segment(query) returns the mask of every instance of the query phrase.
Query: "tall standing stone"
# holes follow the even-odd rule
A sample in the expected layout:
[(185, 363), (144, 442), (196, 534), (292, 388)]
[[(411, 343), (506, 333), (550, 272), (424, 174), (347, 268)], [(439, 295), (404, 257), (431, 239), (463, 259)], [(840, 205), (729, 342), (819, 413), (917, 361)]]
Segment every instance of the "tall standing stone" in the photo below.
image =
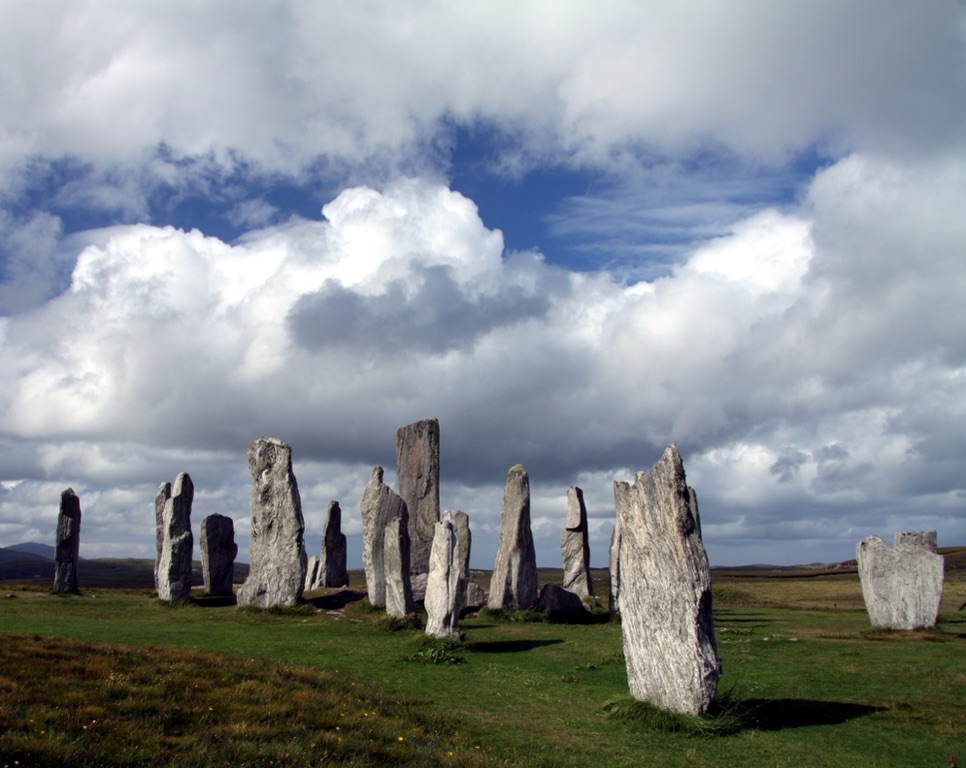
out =
[(171, 490), (171, 495), (165, 500), (162, 523), (163, 533), (162, 549), (158, 564), (158, 595), (160, 599), (173, 602), (181, 601), (190, 597), (192, 574), (193, 540), (190, 517), (194, 490), (193, 483), (187, 472), (178, 473)]
[(702, 541), (696, 499), (687, 486), (683, 464), (675, 444), (670, 445), (649, 472), (638, 472), (633, 485), (615, 480), (615, 501), (619, 531), (620, 608), (623, 644), (631, 696), (665, 709), (698, 715), (706, 712), (713, 703), (721, 670), (713, 635), (710, 567)]
[(440, 433), (438, 419), (430, 418), (398, 428), (396, 434), (396, 456), (398, 493), (406, 504), (409, 515), (409, 532), (411, 551), (411, 574), (428, 574), (430, 552), (437, 522), (440, 518), (439, 486)]
[(312, 555), (308, 557), (307, 563), (306, 574), (304, 584), (304, 591), (309, 591), (319, 588), (319, 581), (318, 577), (319, 571), (319, 556)]
[(232, 518), (219, 514), (212, 514), (202, 520), (200, 532), (200, 542), (202, 573), (205, 593), (211, 596), (229, 596), (233, 594), (234, 565), (238, 550), (234, 535), (234, 526)]
[(342, 587), (348, 585), (347, 556), (347, 538), (341, 531), (341, 508), (338, 501), (333, 500), (329, 503), (326, 522), (323, 529), (322, 545), (317, 582), (320, 587)]
[(586, 509), (582, 491), (579, 487), (572, 486), (568, 489), (565, 528), (561, 536), (561, 549), (563, 564), (563, 589), (573, 593), (582, 599), (587, 598), (594, 594), (590, 572), (590, 561), (589, 540)]
[(304, 544), (304, 523), (297, 481), (292, 469), (291, 448), (279, 439), (264, 437), (251, 441), (246, 454), (252, 479), (251, 500), (250, 567), (248, 576), (238, 592), (238, 605), (265, 608), (277, 606), (294, 606), (299, 602), (304, 588), (307, 560)]
[(894, 544), (891, 548), (877, 536), (869, 536), (856, 545), (856, 558), (865, 605), (873, 627), (906, 630), (935, 626), (942, 594), (944, 577), (944, 558), (935, 552), (935, 532), (895, 533)]
[(154, 578), (155, 592), (160, 594), (160, 588), (159, 569), (164, 539), (164, 511), (167, 500), (171, 497), (171, 483), (167, 482), (163, 482), (159, 486), (156, 493), (155, 502), (156, 546), (156, 557), (154, 567)]
[(490, 609), (510, 611), (532, 607), (537, 602), (537, 578), (536, 561), (530, 521), (530, 495), (528, 475), (522, 465), (516, 465), (508, 471), (503, 498), (498, 545), (487, 604)]
[(71, 487), (62, 492), (56, 532), (55, 551), (55, 571), (53, 593), (75, 593), (79, 592), (77, 567), (79, 556), (79, 546), (81, 519), (81, 509), (79, 499)]
[(425, 597), (425, 606), (427, 614), (426, 634), (437, 637), (458, 636), (457, 628), (465, 592), (465, 581), (459, 556), (459, 545), (458, 530), (452, 513), (446, 510), (437, 524), (430, 556), (428, 582)]
[(385, 590), (385, 607), (387, 615), (398, 618), (403, 618), (415, 613), (415, 609), (410, 570), (410, 544), (406, 516), (390, 518), (386, 525), (384, 535), (384, 568)]
[(389, 521), (398, 518), (402, 518), (408, 521), (408, 511), (405, 503), (401, 497), (383, 483), (384, 472), (382, 467), (378, 466), (372, 469), (360, 503), (363, 533), (363, 563), (367, 585), (368, 599), (373, 607), (382, 607), (386, 606), (386, 581), (385, 544), (386, 526)]

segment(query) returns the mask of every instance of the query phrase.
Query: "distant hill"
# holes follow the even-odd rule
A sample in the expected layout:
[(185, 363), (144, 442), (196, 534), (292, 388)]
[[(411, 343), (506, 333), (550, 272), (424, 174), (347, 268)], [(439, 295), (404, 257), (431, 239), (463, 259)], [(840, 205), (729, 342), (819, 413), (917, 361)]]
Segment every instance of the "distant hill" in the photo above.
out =
[(52, 559), (48, 557), (30, 552), (21, 551), (10, 548), (0, 548), (0, 564), (13, 562), (28, 563), (53, 563)]
[(51, 560), (55, 559), (56, 553), (55, 547), (50, 545), (34, 542), (26, 542), (2, 548), (19, 553), (27, 553)]

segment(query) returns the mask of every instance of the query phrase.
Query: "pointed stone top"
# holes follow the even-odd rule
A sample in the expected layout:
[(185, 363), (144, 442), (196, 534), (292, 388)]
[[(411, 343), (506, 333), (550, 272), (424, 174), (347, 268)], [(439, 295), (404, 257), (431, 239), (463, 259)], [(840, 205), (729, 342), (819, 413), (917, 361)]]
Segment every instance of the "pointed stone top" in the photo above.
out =
[(509, 469), (507, 474), (508, 480), (511, 476), (518, 475), (526, 475), (526, 470), (522, 464), (517, 464)]

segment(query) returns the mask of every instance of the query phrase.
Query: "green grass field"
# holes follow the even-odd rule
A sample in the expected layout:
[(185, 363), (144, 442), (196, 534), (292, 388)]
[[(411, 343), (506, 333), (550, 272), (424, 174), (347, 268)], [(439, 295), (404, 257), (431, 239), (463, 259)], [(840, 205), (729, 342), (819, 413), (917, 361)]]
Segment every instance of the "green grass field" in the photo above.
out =
[(948, 573), (940, 623), (936, 630), (894, 633), (870, 631), (856, 574), (726, 576), (715, 579), (715, 625), (724, 674), (719, 686), (737, 719), (725, 733), (669, 732), (642, 721), (604, 716), (605, 703), (628, 696), (618, 621), (575, 625), (508, 621), (485, 614), (464, 620), (465, 642), (457, 647), (432, 646), (418, 629), (393, 629), (359, 597), (363, 584), (356, 574), (352, 593), (310, 593), (306, 605), (285, 612), (253, 612), (206, 600), (175, 607), (160, 603), (145, 591), (86, 588), (81, 596), (53, 597), (44, 587), (0, 586), (0, 766), (270, 766), (347, 765), (458, 766), (935, 766), (966, 765), (966, 611), (957, 610), (966, 597), (962, 570)]

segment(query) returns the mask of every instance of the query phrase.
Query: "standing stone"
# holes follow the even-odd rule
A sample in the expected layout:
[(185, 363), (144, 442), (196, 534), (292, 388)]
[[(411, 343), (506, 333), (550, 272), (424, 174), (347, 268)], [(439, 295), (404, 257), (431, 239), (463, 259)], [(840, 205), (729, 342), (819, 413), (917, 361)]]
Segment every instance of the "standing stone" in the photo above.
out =
[(537, 578), (536, 561), (530, 521), (530, 495), (528, 475), (522, 465), (516, 465), (509, 470), (504, 491), (498, 545), (488, 599), (488, 608), (495, 610), (513, 611), (532, 607), (537, 602)]
[(238, 592), (238, 605), (265, 608), (277, 606), (294, 606), (299, 602), (304, 588), (307, 560), (304, 544), (304, 521), (296, 478), (292, 470), (291, 447), (276, 438), (264, 437), (252, 441), (248, 446), (247, 457), (252, 480), (251, 499), (250, 566), (248, 577)]
[(615, 522), (612, 532), (609, 548), (609, 601), (608, 606), (611, 613), (619, 612), (620, 574), (620, 560), (619, 560), (621, 536), (620, 535), (619, 520), (615, 518)]
[(472, 538), (469, 523), (469, 517), (465, 512), (457, 511), (454, 517), (454, 524), (456, 529), (457, 541), (457, 548), (456, 561), (459, 567), (461, 576), (465, 579), (469, 579), (470, 575), (470, 559)]
[(563, 589), (573, 593), (582, 599), (591, 597), (593, 593), (589, 562), (590, 558), (587, 516), (582, 491), (579, 487), (572, 486), (568, 489), (565, 528), (561, 536), (561, 549), (563, 564)]
[(937, 533), (934, 529), (927, 531), (918, 531), (896, 532), (894, 535), (893, 545), (897, 545), (901, 543), (914, 545), (924, 548), (933, 553), (937, 553)]
[(155, 592), (160, 594), (160, 588), (159, 569), (164, 539), (164, 511), (166, 502), (171, 496), (171, 485), (168, 481), (160, 484), (156, 493), (155, 502), (156, 542), (156, 557), (154, 567), (154, 578)]
[(430, 552), (437, 522), (440, 518), (439, 485), (440, 432), (438, 419), (430, 418), (398, 428), (396, 434), (397, 481), (399, 494), (406, 504), (409, 514), (409, 533), (411, 549), (411, 574), (428, 574)]
[(702, 541), (696, 502), (687, 485), (683, 464), (675, 444), (670, 445), (649, 472), (637, 472), (634, 484), (615, 481), (615, 501), (619, 531), (619, 599), (623, 644), (631, 696), (665, 709), (698, 715), (707, 712), (714, 700), (720, 667), (713, 634), (710, 567)]
[(895, 533), (894, 544), (891, 548), (877, 536), (870, 536), (857, 543), (856, 558), (865, 605), (873, 627), (906, 630), (934, 626), (937, 620), (944, 579), (944, 559), (929, 547), (935, 547), (935, 532)]
[(457, 626), (464, 599), (465, 583), (459, 558), (458, 530), (452, 513), (446, 510), (437, 524), (430, 556), (428, 582), (425, 597), (425, 606), (427, 614), (426, 634), (434, 637), (458, 636)]
[(190, 518), (194, 492), (193, 483), (187, 472), (178, 473), (172, 488), (170, 497), (165, 501), (162, 521), (163, 535), (162, 550), (158, 565), (159, 590), (158, 595), (160, 599), (173, 602), (184, 600), (190, 597), (192, 574), (193, 540)]
[(338, 501), (332, 500), (329, 504), (326, 521), (323, 531), (321, 556), (319, 560), (318, 573), (316, 581), (317, 586), (328, 588), (348, 586), (347, 555), (347, 538), (341, 531), (341, 509)]
[(318, 588), (319, 560), (318, 556), (313, 555), (308, 557), (307, 563), (306, 574), (304, 585), (304, 591), (309, 591)]
[(363, 531), (363, 563), (367, 585), (368, 599), (373, 607), (384, 607), (386, 603), (385, 535), (387, 523), (392, 519), (405, 518), (408, 526), (408, 510), (403, 499), (383, 483), (383, 467), (377, 466), (372, 469), (369, 480), (365, 488), (360, 505)]
[(53, 593), (78, 593), (78, 584), (77, 564), (79, 557), (79, 543), (81, 520), (81, 511), (79, 499), (71, 487), (62, 492), (56, 533), (55, 550), (55, 572)]
[(229, 596), (233, 594), (234, 565), (238, 550), (234, 535), (234, 527), (232, 518), (219, 514), (212, 514), (201, 520), (200, 541), (202, 573), (205, 593), (210, 596)]
[(384, 536), (384, 560), (385, 604), (386, 612), (390, 617), (404, 618), (415, 613), (415, 605), (411, 583), (410, 566), (410, 543), (406, 516), (391, 518), (386, 524)]

